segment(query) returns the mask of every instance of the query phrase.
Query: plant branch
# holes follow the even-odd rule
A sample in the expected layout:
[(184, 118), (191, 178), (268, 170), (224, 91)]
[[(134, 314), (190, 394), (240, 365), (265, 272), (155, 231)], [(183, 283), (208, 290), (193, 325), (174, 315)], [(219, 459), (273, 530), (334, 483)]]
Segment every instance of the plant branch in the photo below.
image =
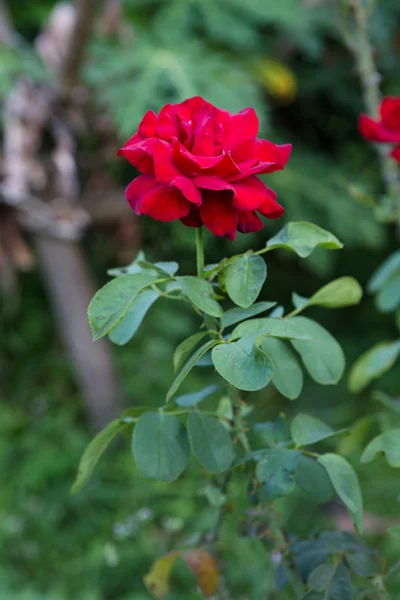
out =
[[(220, 530), (223, 522), (224, 514), (224, 502), (218, 509), (217, 517), (214, 524), (212, 528), (209, 532), (206, 537), (206, 542), (210, 544), (215, 543), (218, 539)], [(230, 482), (232, 477), (233, 472), (231, 468), (226, 473), (223, 481), (220, 487), (220, 490), (223, 495), (226, 495), (228, 488)]]
[[(239, 393), (237, 389), (229, 384), (228, 392), (232, 402), (232, 408), (234, 425), (235, 429), (238, 433), (238, 437), (246, 453), (249, 453), (251, 450), (245, 430), (241, 415)], [(204, 257), (204, 247), (203, 232), (202, 228), (197, 228), (195, 237), (196, 243), (196, 255), (197, 273), (198, 277), (205, 279), (204, 266), (205, 262)], [(215, 543), (218, 538), (224, 515), (224, 504), (219, 508), (216, 520), (205, 540), (209, 543)], [(221, 492), (225, 495), (232, 476), (233, 471), (231, 467), (226, 473), (220, 488)], [(211, 338), (213, 338), (213, 328), (210, 322), (210, 317), (205, 314), (204, 318)]]
[(16, 40), (16, 33), (12, 25), (11, 19), (9, 13), (5, 0), (0, 0), (0, 42), (5, 45), (12, 47), (16, 45), (15, 38)]
[(388, 592), (385, 586), (382, 576), (377, 576), (373, 578), (372, 578), (371, 582), (377, 593), (377, 598), (380, 600), (392, 600), (391, 596)]
[(400, 572), (400, 560), (394, 564), (388, 571), (384, 577), (384, 581), (387, 581)]
[(288, 543), (285, 535), (281, 528), (280, 528), (275, 515), (273, 515), (268, 524), (272, 535), (279, 545), (278, 549), (281, 554), (283, 562), (287, 569), (289, 582), (293, 590), (296, 594), (297, 598), (303, 597), (305, 590), (303, 583), (299, 579), (292, 560), (288, 546)]
[[(370, 38), (368, 22), (370, 15), (368, 8), (363, 0), (349, 0), (349, 6), (353, 9), (356, 35), (356, 40), (354, 41), (352, 36), (348, 31), (343, 33), (344, 40), (355, 57), (360, 80), (363, 90), (364, 103), (367, 111), (373, 118), (378, 118), (381, 99), (381, 95), (379, 85), (381, 78), (376, 67), (373, 55), (373, 49)], [(389, 155), (388, 148), (380, 144), (375, 146), (378, 154), (380, 163), (382, 176), (388, 193), (395, 201), (396, 219), (400, 225), (400, 182), (398, 169), (396, 163)]]
[(59, 74), (59, 82), (60, 94), (66, 97), (78, 82), (81, 68), (88, 42), (90, 33), (96, 10), (98, 4), (98, 0), (76, 0), (76, 19), (70, 45)]
[(244, 424), (242, 419), (241, 412), (240, 400), (238, 391), (233, 385), (229, 385), (228, 389), (228, 393), (231, 400), (232, 404), (233, 419), (238, 438), (241, 443), (246, 454), (250, 453), (251, 449), (245, 430)]

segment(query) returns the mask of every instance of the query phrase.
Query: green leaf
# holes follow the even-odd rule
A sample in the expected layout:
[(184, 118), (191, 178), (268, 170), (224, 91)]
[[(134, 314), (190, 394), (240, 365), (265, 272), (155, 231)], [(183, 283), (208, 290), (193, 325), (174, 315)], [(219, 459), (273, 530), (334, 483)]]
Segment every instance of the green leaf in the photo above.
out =
[(260, 256), (252, 254), (245, 254), (244, 256), (238, 257), (226, 268), (226, 287), (228, 295), (234, 303), (244, 308), (249, 307), (256, 300), (265, 281), (267, 274), (267, 269), (266, 264)]
[(400, 525), (397, 525), (390, 527), (388, 530), (389, 535), (399, 541), (400, 541)]
[(376, 458), (379, 454), (384, 454), (389, 465), (395, 468), (400, 468), (400, 427), (383, 433), (373, 439), (368, 445), (362, 454), (361, 461), (365, 463), (369, 462)]
[(362, 289), (357, 280), (352, 277), (341, 277), (329, 283), (316, 292), (307, 302), (303, 307), (316, 305), (328, 308), (336, 308), (354, 305), (359, 303), (362, 297), (363, 293)]
[(317, 503), (325, 503), (331, 500), (335, 493), (335, 492), (326, 470), (315, 460), (309, 456), (301, 455), (298, 462), (295, 475), (296, 482), (304, 492), (308, 495)]
[(294, 490), (295, 486), (295, 481), (294, 477), (297, 464), (300, 456), (299, 452), (283, 448), (273, 448), (266, 451), (258, 463), (256, 469), (257, 479), (264, 484), (263, 489), (264, 496), (269, 500), (285, 496)]
[(115, 277), (123, 276), (123, 275), (139, 273), (143, 272), (143, 268), (139, 266), (138, 261), (145, 261), (145, 254), (140, 250), (137, 255), (133, 261), (127, 266), (109, 269), (107, 272), (108, 275)]
[(351, 465), (342, 457), (332, 453), (321, 455), (317, 460), (326, 469), (336, 492), (348, 509), (351, 517), (359, 533), (363, 533), (363, 504), (361, 492), (357, 476)]
[(400, 414), (400, 398), (393, 398), (388, 394), (379, 390), (374, 390), (371, 395), (373, 399), (379, 402), (384, 406), (392, 410), (398, 414)]
[(232, 333), (232, 338), (240, 337), (251, 334), (267, 334), (272, 337), (287, 339), (311, 340), (310, 335), (299, 326), (293, 323), (294, 319), (284, 320), (267, 317), (265, 318), (250, 319), (236, 326)]
[(309, 591), (305, 596), (303, 596), (301, 600), (324, 600), (324, 596), (323, 593), (313, 591)]
[(274, 318), (279, 319), (283, 317), (285, 313), (285, 310), (283, 306), (281, 305), (277, 305), (271, 312), (269, 316), (272, 318)]
[(192, 276), (185, 276), (183, 277), (178, 277), (177, 280), (181, 286), (183, 292), (191, 301), (194, 305), (202, 311), (211, 316), (218, 317), (223, 317), (223, 310), (216, 300), (213, 298), (214, 294), (214, 289), (210, 283), (200, 278)]
[(377, 564), (369, 554), (365, 551), (356, 551), (358, 552), (350, 553), (346, 554), (346, 560), (351, 570), (361, 577), (366, 578), (370, 577), (379, 572), (379, 568)]
[(348, 383), (349, 389), (352, 393), (358, 393), (368, 386), (371, 381), (378, 378), (388, 371), (395, 363), (400, 354), (400, 340), (392, 342), (381, 342), (370, 349), (359, 357), (354, 364), (350, 372)]
[(157, 291), (149, 289), (145, 289), (136, 296), (126, 314), (123, 318), (111, 331), (109, 335), (110, 340), (115, 344), (119, 345), (123, 345), (129, 342), (136, 332), (144, 318), (147, 312), (154, 303), (159, 298), (159, 294)]
[(336, 568), (334, 564), (330, 563), (323, 563), (313, 570), (309, 576), (307, 582), (308, 586), (317, 591), (325, 591), (329, 586), (331, 582), (335, 572)]
[(364, 441), (372, 428), (376, 423), (376, 419), (374, 415), (367, 415), (355, 421), (349, 430), (349, 434), (344, 437), (340, 442), (337, 448), (338, 453), (344, 456), (348, 455), (355, 451), (361, 450), (364, 445)]
[(292, 303), (295, 308), (300, 308), (307, 305), (309, 300), (309, 298), (302, 296), (293, 291), (292, 296)]
[(160, 262), (152, 263), (147, 261), (143, 259), (139, 260), (138, 258), (137, 264), (141, 267), (152, 270), (154, 269), (164, 275), (173, 276), (178, 271), (179, 267), (178, 263), (173, 261), (165, 262)]
[(296, 446), (301, 447), (314, 444), (320, 441), (343, 433), (348, 430), (344, 429), (336, 431), (320, 420), (309, 415), (299, 413), (294, 418), (291, 424), (291, 432), (292, 438), (296, 445)]
[(368, 283), (367, 288), (369, 292), (374, 294), (383, 288), (392, 278), (395, 275), (400, 271), (400, 249), (386, 259), (375, 272)]
[(176, 349), (174, 353), (173, 360), (174, 370), (175, 374), (187, 361), (193, 352), (195, 348), (202, 339), (208, 335), (207, 332), (199, 332), (187, 338), (180, 343)]
[(400, 273), (393, 277), (379, 292), (376, 297), (376, 305), (379, 311), (384, 313), (388, 313), (394, 311), (400, 307)]
[(204, 496), (208, 501), (211, 505), (217, 508), (223, 506), (226, 501), (226, 497), (219, 488), (211, 484), (207, 484), (206, 486), (198, 491), (198, 495)]
[(169, 389), (166, 396), (166, 400), (168, 403), (175, 394), (179, 388), (183, 381), (199, 359), (208, 351), (216, 345), (220, 343), (220, 340), (210, 340), (201, 346), (190, 358), (185, 364), (174, 380)]
[(267, 248), (271, 249), (280, 248), (284, 248), (296, 252), (300, 257), (304, 258), (310, 255), (316, 247), (321, 247), (332, 250), (341, 249), (343, 245), (333, 234), (311, 223), (299, 221), (300, 222), (290, 222), (275, 236), (268, 241)]
[(343, 563), (340, 563), (337, 567), (329, 584), (321, 600), (353, 600), (354, 594), (349, 571)]
[(251, 307), (247, 308), (236, 307), (225, 312), (221, 322), (222, 326), (225, 328), (235, 324), (239, 322), (262, 313), (268, 310), (276, 305), (276, 302), (266, 302), (262, 302), (254, 303)]
[(81, 458), (76, 479), (71, 489), (71, 493), (75, 493), (81, 489), (86, 484), (90, 478), (101, 456), (115, 436), (129, 425), (121, 419), (117, 419), (110, 422), (105, 429), (104, 429), (94, 437), (85, 450)]
[(217, 391), (220, 388), (216, 385), (210, 385), (198, 392), (182, 395), (176, 398), (175, 399), (175, 403), (179, 406), (187, 407), (191, 407), (197, 405), (201, 401)]
[(291, 342), (294, 347), (299, 353), (307, 370), (312, 378), (318, 383), (325, 385), (331, 385), (337, 383), (340, 379), (344, 371), (345, 365), (345, 358), (342, 350), (339, 344), (331, 334), (319, 324), (305, 317), (294, 317), (290, 321), (301, 329), (312, 338), (311, 341), (305, 341), (292, 339)]
[(215, 418), (197, 411), (193, 411), (189, 415), (187, 423), (188, 431), (192, 450), (202, 466), (211, 473), (219, 473), (229, 469), (234, 459), (234, 451), (231, 437), (223, 425)]
[(147, 287), (164, 280), (160, 280), (158, 275), (146, 273), (139, 273), (118, 277), (108, 283), (96, 293), (89, 305), (88, 312), (89, 321), (92, 331), (94, 340), (99, 339), (107, 334), (124, 318), (138, 294)]
[(272, 383), (282, 395), (292, 400), (297, 398), (301, 392), (303, 384), (303, 373), (299, 363), (292, 352), (283, 342), (278, 339), (270, 338), (265, 338), (260, 345), (262, 349), (271, 359), (275, 368), (275, 371), (272, 377)]
[(177, 417), (161, 412), (148, 412), (139, 418), (133, 433), (132, 444), (133, 456), (140, 471), (148, 477), (166, 482), (173, 481), (179, 477), (186, 467), (189, 459), (190, 450), (188, 438), (185, 427)]
[(279, 415), (274, 421), (260, 422), (254, 424), (254, 431), (260, 435), (263, 442), (269, 446), (274, 446), (278, 445), (282, 442), (290, 442), (289, 430), (285, 416)]
[(212, 360), (216, 370), (223, 378), (234, 386), (242, 390), (253, 391), (261, 389), (266, 386), (271, 379), (274, 371), (271, 359), (265, 354), (258, 349), (254, 342), (254, 336), (247, 336), (235, 343), (221, 344), (212, 350)]

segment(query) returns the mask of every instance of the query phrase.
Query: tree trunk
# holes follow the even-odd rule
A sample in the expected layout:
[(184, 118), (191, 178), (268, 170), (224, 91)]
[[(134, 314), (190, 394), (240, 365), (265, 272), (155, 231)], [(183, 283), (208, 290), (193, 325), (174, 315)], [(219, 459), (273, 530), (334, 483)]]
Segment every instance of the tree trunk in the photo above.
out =
[(77, 242), (65, 241), (37, 234), (35, 241), (46, 286), (56, 314), (62, 336), (74, 364), (75, 372), (83, 394), (89, 418), (96, 430), (102, 428), (121, 411), (115, 372), (109, 345), (105, 339), (93, 343), (87, 316), (87, 307), (94, 293), (84, 259)]

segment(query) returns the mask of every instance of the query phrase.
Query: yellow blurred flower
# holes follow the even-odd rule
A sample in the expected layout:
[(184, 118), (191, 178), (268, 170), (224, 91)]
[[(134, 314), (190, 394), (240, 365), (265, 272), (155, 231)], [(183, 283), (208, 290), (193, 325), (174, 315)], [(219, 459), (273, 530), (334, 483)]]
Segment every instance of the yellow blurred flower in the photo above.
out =
[(253, 71), (260, 84), (274, 97), (286, 103), (290, 103), (295, 99), (297, 92), (297, 82), (295, 76), (291, 70), (283, 64), (277, 61), (268, 58), (264, 58), (257, 61), (253, 66)]

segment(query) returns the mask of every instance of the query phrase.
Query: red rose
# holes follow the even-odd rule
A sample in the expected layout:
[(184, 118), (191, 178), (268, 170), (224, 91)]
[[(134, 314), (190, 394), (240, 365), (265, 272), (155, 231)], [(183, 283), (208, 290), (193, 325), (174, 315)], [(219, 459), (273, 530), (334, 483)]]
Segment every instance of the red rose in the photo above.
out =
[(391, 151), (391, 156), (400, 162), (400, 97), (394, 98), (388, 97), (384, 98), (380, 106), (380, 120), (375, 120), (365, 114), (361, 115), (359, 121), (359, 129), (361, 134), (365, 139), (376, 142), (380, 142), (396, 144), (395, 148)]
[(186, 226), (197, 227), (204, 225), (216, 235), (234, 239), (237, 231), (248, 233), (260, 230), (264, 225), (255, 211), (268, 218), (274, 219), (282, 215), (284, 210), (276, 201), (276, 194), (255, 176), (283, 169), (291, 153), (291, 145), (276, 145), (269, 141), (257, 138), (258, 128), (258, 119), (253, 108), (248, 108), (235, 115), (215, 107), (200, 97), (195, 97), (178, 104), (165, 106), (157, 116), (153, 111), (147, 111), (137, 131), (118, 153), (124, 155), (142, 174), (130, 183), (126, 191), (127, 200), (134, 211), (161, 221), (181, 220)]

